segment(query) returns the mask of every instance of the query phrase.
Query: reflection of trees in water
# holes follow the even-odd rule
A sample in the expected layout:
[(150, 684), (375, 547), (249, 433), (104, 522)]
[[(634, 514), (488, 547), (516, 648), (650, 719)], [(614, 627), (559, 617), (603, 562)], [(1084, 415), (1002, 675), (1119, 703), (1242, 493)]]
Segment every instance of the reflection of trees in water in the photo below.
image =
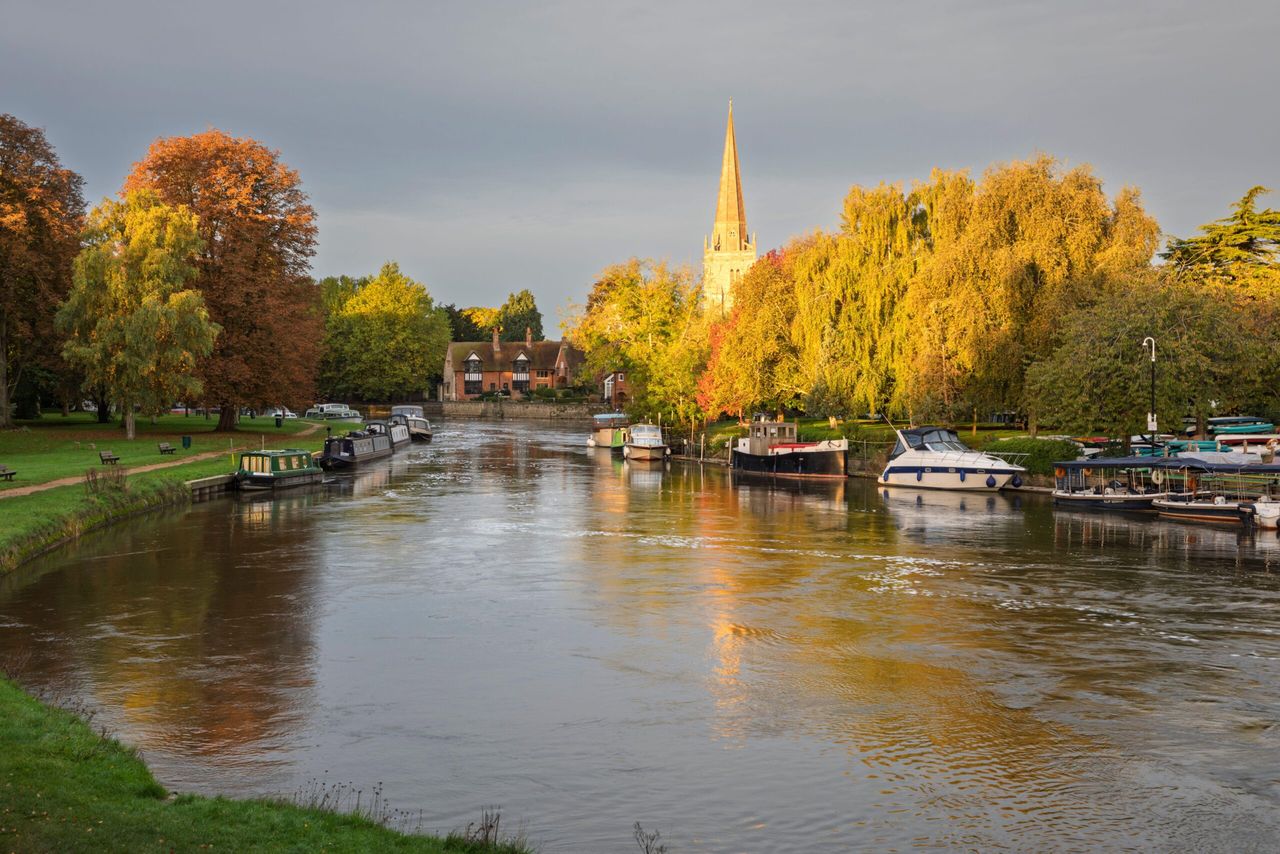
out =
[(196, 752), (221, 757), (250, 756), (301, 721), (312, 689), (314, 565), (308, 556), (309, 511), (317, 495), (299, 495), (272, 501), (222, 501), (195, 507), (188, 513), (116, 527), (80, 545), (93, 559), (40, 575), (0, 604), (7, 626), (0, 630), (0, 654), (31, 645), (30, 677), (57, 691), (91, 697), (129, 740), (146, 750)]

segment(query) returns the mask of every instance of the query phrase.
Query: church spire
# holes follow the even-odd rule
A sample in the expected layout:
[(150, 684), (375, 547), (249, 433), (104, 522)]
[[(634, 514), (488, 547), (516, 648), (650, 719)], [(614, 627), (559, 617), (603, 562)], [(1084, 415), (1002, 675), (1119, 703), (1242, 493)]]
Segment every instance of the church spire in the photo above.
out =
[(747, 229), (733, 119), (732, 99), (730, 99), (717, 207), (711, 242), (713, 249), (721, 251), (742, 251), (748, 248)]
[(707, 306), (723, 315), (729, 313), (733, 303), (733, 287), (757, 259), (755, 242), (748, 237), (733, 119), (732, 100), (730, 100), (716, 213), (712, 235), (704, 241), (704, 259), (702, 283), (702, 296)]

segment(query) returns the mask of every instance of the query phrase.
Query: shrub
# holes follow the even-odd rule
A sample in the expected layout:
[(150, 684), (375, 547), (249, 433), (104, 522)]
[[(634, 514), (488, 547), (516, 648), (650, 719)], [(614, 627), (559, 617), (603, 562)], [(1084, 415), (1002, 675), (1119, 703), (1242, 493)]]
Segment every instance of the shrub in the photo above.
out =
[(1076, 459), (1081, 451), (1075, 443), (1064, 440), (1034, 439), (1027, 437), (995, 440), (987, 444), (983, 450), (987, 452), (999, 454), (1027, 454), (1026, 459), (1020, 462), (1031, 474), (1048, 475), (1053, 471), (1053, 462)]

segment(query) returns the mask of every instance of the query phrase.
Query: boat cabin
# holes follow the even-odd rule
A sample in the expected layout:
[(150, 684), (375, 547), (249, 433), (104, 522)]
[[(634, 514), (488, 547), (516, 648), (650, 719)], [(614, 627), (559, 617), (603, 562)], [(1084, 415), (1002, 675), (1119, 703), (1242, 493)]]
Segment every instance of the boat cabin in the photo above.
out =
[(393, 417), (398, 416), (424, 418), (424, 410), (422, 406), (418, 405), (397, 405), (392, 407), (391, 413)]
[(278, 476), (297, 472), (318, 470), (310, 452), (293, 449), (265, 450), (245, 452), (240, 456), (239, 473)]
[(760, 456), (767, 455), (771, 447), (797, 443), (798, 430), (795, 422), (786, 422), (759, 420), (753, 420), (748, 429), (747, 453)]
[(644, 447), (661, 447), (665, 445), (660, 427), (650, 424), (641, 424), (631, 426), (629, 444)]

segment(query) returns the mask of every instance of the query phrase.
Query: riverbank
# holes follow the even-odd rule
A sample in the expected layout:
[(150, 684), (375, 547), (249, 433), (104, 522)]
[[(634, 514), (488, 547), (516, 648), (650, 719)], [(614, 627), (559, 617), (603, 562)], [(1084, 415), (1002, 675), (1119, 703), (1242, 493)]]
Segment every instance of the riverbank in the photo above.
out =
[(339, 813), (277, 801), (257, 800), (241, 801), (169, 793), (158, 783), (134, 750), (94, 731), (83, 717), (38, 701), (6, 678), (0, 677), (0, 796), (0, 849), (15, 851), (67, 851), (88, 850), (129, 852), (217, 850), (479, 852), (522, 854), (530, 849), (516, 842), (489, 846), (454, 835), (445, 838), (395, 832), (378, 822), (398, 818), (369, 810), (363, 814)]

